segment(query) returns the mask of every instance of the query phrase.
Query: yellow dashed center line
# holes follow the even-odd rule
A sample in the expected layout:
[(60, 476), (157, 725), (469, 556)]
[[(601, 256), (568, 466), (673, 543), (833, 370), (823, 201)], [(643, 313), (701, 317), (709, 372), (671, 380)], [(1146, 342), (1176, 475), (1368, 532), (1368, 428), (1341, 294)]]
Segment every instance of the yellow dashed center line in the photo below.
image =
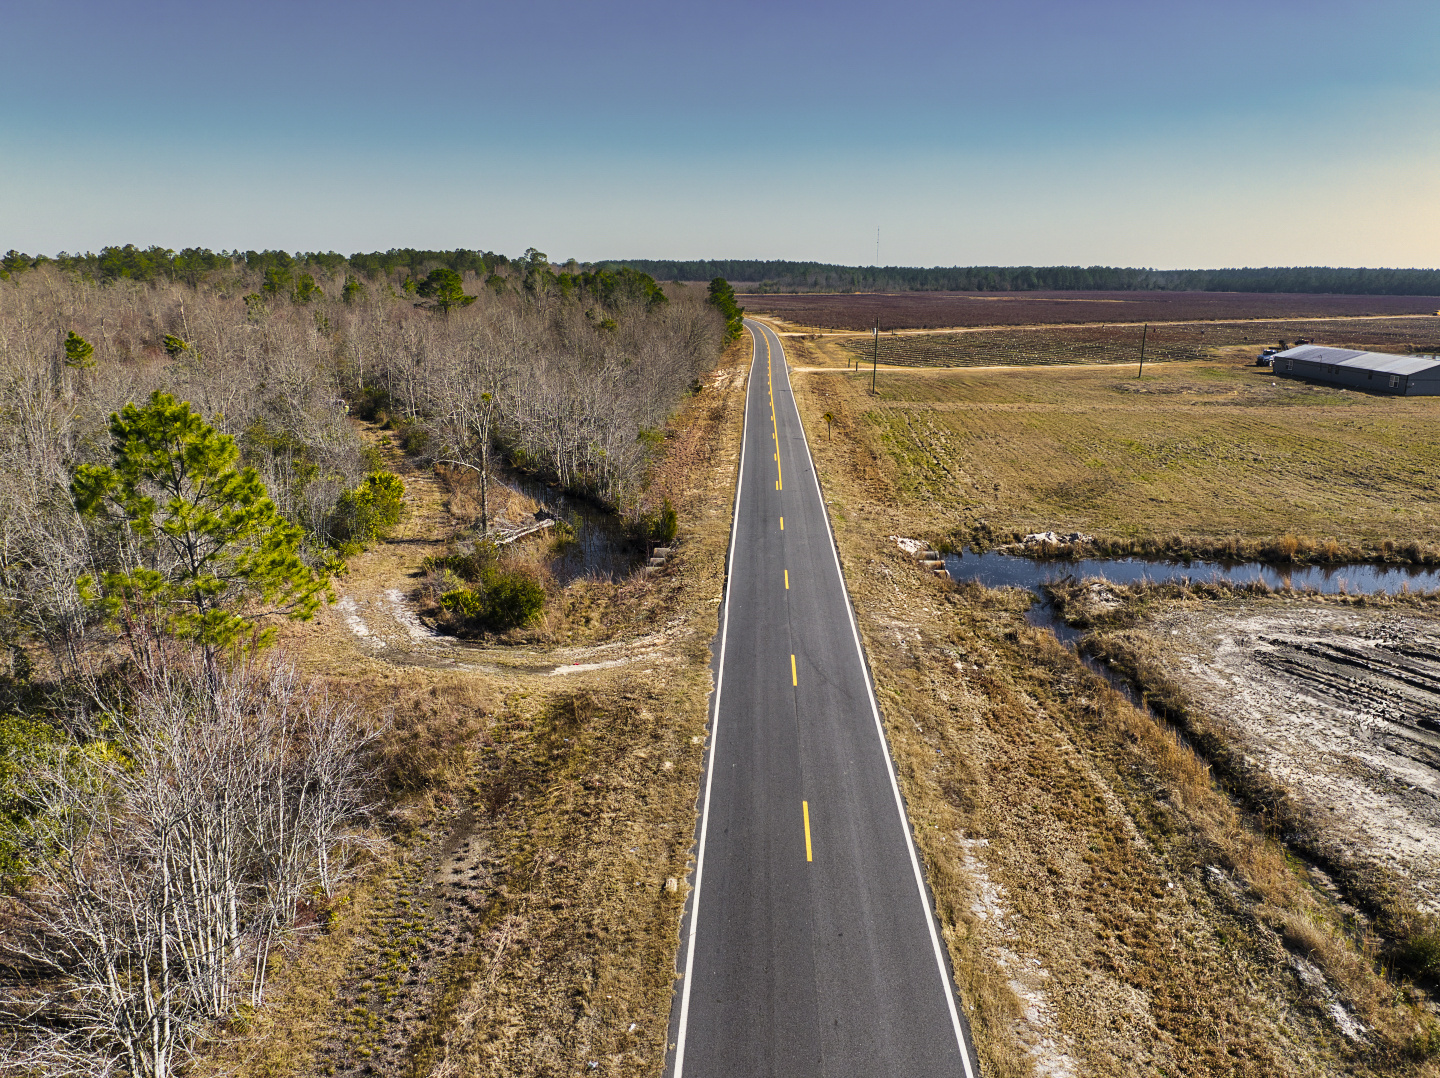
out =
[(791, 658), (792, 678), (792, 686), (798, 687), (798, 682), (796, 668), (796, 661), (795, 656), (792, 652)]
[(772, 434), (776, 449), (775, 460), (777, 467), (776, 491), (783, 491), (783, 473), (779, 455), (778, 424), (774, 403), (773, 370), (770, 345), (767, 338), (766, 342), (767, 354), (767, 388), (772, 414)]
[(779, 524), (780, 530), (784, 531), (784, 523), (783, 516), (780, 516), (779, 520)]
[(788, 570), (787, 568), (784, 572), (784, 577), (785, 589), (789, 591)]
[(807, 862), (813, 862), (813, 857), (810, 824), (808, 809), (808, 801), (802, 801), (802, 809), (804, 822), (806, 853)]

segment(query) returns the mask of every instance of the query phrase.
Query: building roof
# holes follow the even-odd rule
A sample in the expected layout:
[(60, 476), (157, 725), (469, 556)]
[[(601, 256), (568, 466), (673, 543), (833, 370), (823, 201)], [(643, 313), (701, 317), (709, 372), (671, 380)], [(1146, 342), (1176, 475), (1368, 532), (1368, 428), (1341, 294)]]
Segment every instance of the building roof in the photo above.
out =
[(1276, 358), (1292, 358), (1314, 363), (1327, 364), (1378, 373), (1395, 374), (1410, 376), (1440, 367), (1440, 359), (1434, 356), (1403, 356), (1313, 345), (1304, 345), (1279, 353)]

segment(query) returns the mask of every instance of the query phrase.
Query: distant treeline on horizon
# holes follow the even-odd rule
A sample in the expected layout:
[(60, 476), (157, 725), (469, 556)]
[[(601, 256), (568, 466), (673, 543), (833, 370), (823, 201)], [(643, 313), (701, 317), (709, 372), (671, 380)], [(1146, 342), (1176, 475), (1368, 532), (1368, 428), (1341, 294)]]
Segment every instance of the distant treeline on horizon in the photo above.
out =
[(707, 280), (720, 276), (750, 292), (1028, 291), (1180, 291), (1381, 295), (1440, 295), (1440, 270), (1309, 267), (1278, 267), (1195, 270), (1161, 270), (1096, 266), (1016, 267), (856, 267), (806, 262), (743, 260), (711, 260), (689, 261), (632, 259), (602, 263), (630, 267), (660, 280)]
[[(442, 265), (461, 273), (489, 274), (510, 265), (513, 260), (495, 252), (460, 249), (449, 251), (402, 249), (345, 255), (334, 252), (288, 252), (280, 250), (214, 252), (205, 248), (186, 248), (179, 251), (155, 246), (144, 248), (129, 244), (102, 248), (99, 253), (44, 255), (30, 255), (12, 249), (0, 258), (0, 279), (47, 264), (97, 280), (184, 280), (193, 285), (210, 272), (240, 268), (263, 272), (273, 269), (319, 268), (335, 276), (346, 273), (376, 278), (400, 271), (415, 278)], [(548, 264), (545, 255), (530, 248), (517, 262), (526, 267)]]
[[(1277, 267), (1181, 270), (1105, 267), (859, 267), (776, 260), (669, 260), (627, 259), (565, 264), (578, 270), (631, 268), (660, 281), (710, 281), (719, 276), (751, 292), (1056, 291), (1175, 291), (1440, 296), (1440, 269)], [(12, 250), (0, 258), (0, 279), (47, 264), (97, 280), (185, 280), (194, 285), (209, 273), (243, 267), (250, 270), (321, 268), (332, 275), (348, 274), (376, 278), (399, 272), (417, 278), (438, 266), (483, 275), (504, 272), (513, 262), (524, 271), (547, 263), (545, 255), (532, 249), (516, 260), (495, 252), (461, 249), (442, 251), (403, 248), (344, 256), (335, 252), (214, 251), (204, 248), (173, 249), (126, 245), (101, 248), (100, 253), (31, 255)]]

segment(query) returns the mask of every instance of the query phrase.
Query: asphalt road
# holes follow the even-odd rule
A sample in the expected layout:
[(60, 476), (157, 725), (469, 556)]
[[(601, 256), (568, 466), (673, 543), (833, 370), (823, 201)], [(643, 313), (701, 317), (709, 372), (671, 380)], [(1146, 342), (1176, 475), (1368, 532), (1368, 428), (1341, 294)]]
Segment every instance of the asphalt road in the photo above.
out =
[(757, 345), (748, 388), (744, 439), (720, 637), (696, 867), (681, 943), (681, 984), (672, 1024), (667, 1072), (674, 1078), (914, 1078), (976, 1073), (883, 734), (822, 498), (788, 379), (780, 339), (759, 323), (746, 321)]

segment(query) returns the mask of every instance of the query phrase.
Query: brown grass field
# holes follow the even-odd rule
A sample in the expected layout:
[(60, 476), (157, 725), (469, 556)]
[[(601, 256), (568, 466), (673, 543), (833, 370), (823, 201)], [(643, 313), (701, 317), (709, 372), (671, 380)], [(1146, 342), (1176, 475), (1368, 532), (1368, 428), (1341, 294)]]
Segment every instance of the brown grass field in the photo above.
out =
[(953, 292), (758, 294), (740, 295), (739, 301), (749, 314), (772, 317), (799, 329), (868, 331), (878, 319), (881, 330), (1070, 323), (1129, 323), (1183, 321), (1215, 321), (1288, 318), (1300, 319), (1398, 315), (1435, 315), (1440, 309), (1440, 297), (1320, 295), (1305, 294), (1194, 292)]
[[(957, 367), (1094, 363), (1139, 363), (1143, 328), (1132, 323), (1097, 326), (1065, 326), (883, 334), (878, 339), (878, 362), (883, 365)], [(1343, 318), (1301, 321), (1184, 322), (1150, 326), (1143, 334), (1146, 363), (1208, 359), (1221, 356), (1254, 358), (1262, 346), (1288, 345), (1302, 338), (1326, 345), (1401, 354), (1440, 351), (1440, 319), (1401, 317), (1393, 318)], [(823, 340), (830, 352), (863, 365), (877, 360), (877, 344), (870, 335)]]
[(1374, 556), (1394, 555), (1398, 544), (1432, 545), (1440, 535), (1440, 447), (1433, 434), (1440, 419), (1440, 398), (1375, 396), (1286, 380), (1245, 362), (1244, 357), (1148, 365), (1141, 379), (1133, 366), (880, 371), (876, 398), (869, 395), (870, 372), (824, 371), (805, 376), (818, 401), (837, 416), (836, 437), (873, 447), (876, 473), (893, 473), (894, 494), (933, 538), (965, 542), (978, 530), (998, 536), (1047, 530), (1087, 532), (1114, 544), (1182, 537), (1204, 541), (1207, 550), (1232, 539), (1245, 545), (1290, 535), (1335, 541), (1349, 554), (1355, 546)]

